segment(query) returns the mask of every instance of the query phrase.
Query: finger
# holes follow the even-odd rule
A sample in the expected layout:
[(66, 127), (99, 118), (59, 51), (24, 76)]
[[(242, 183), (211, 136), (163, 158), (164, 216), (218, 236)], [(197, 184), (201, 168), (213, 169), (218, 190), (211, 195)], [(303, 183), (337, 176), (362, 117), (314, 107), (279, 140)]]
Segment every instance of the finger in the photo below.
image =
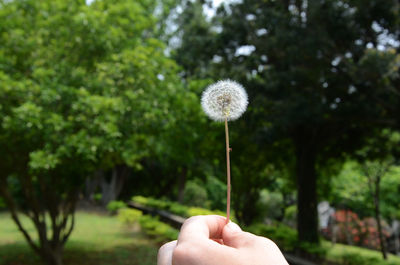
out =
[(234, 248), (220, 244), (219, 242), (222, 238), (222, 231), (226, 223), (226, 218), (221, 216), (209, 215), (207, 216), (198, 216), (190, 218), (186, 221), (182, 227), (178, 238), (178, 242), (173, 254), (173, 264), (176, 265), (199, 264), (198, 261), (203, 260), (206, 256), (207, 262), (200, 264), (224, 264), (227, 257), (231, 257), (236, 261), (238, 254)]
[(236, 224), (232, 222), (230, 222), (224, 227), (223, 232), (223, 240), (225, 245), (228, 246), (235, 248), (247, 247), (252, 244), (254, 244), (257, 240), (258, 242), (258, 237), (252, 234), (242, 231), (240, 227)]
[(186, 242), (192, 242), (196, 240), (221, 239), (222, 237), (222, 231), (226, 223), (226, 218), (221, 216), (213, 215), (208, 215), (206, 216), (198, 216), (192, 217), (186, 220), (181, 229), (178, 239), (178, 244)]
[(177, 243), (176, 239), (175, 241), (170, 242), (165, 244), (160, 248), (158, 252), (157, 265), (172, 265), (172, 258), (173, 252), (176, 247)]
[(211, 239), (214, 241), (222, 245), (224, 244), (222, 239)]

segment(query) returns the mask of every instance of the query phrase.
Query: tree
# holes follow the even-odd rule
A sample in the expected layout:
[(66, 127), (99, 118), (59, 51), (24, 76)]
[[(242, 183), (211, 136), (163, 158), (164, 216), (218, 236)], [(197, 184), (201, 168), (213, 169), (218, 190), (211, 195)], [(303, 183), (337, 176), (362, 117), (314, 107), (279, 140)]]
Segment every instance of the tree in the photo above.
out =
[(390, 163), (383, 164), (376, 161), (372, 162), (373, 161), (367, 161), (363, 166), (363, 171), (368, 180), (368, 184), (369, 190), (373, 199), (375, 219), (376, 219), (379, 238), (380, 245), (383, 258), (387, 260), (387, 253), (386, 240), (383, 235), (381, 220), (380, 200), (381, 198), (381, 181), (382, 179), (389, 169)]
[[(188, 94), (183, 88), (177, 75), (178, 66), (164, 55), (165, 45), (154, 38), (156, 23), (154, 12), (156, 5), (154, 1), (117, 1), (111, 0), (95, 1), (88, 6), (84, 0), (71, 2), (59, 0), (27, 1), (0, 1), (0, 123), (0, 194), (4, 198), (13, 218), (29, 244), (45, 263), (51, 265), (61, 265), (64, 246), (73, 230), (76, 204), (86, 178), (99, 170), (121, 176), (124, 169), (138, 167), (139, 163), (157, 144), (157, 137), (169, 128), (174, 117), (168, 113), (173, 107), (174, 94), (182, 93), (181, 101)], [(38, 236), (38, 244), (32, 239), (32, 234), (28, 232), (20, 221), (20, 212), (32, 220)]]
[(360, 150), (360, 157), (376, 157), (372, 160), (367, 160), (363, 163), (362, 170), (368, 181), (368, 187), (373, 203), (374, 213), (377, 225), (380, 245), (383, 258), (387, 260), (387, 250), (386, 241), (383, 235), (383, 231), (381, 221), (381, 198), (382, 180), (388, 176), (390, 168), (394, 166), (394, 158), (399, 149), (397, 147), (400, 140), (398, 132), (393, 133), (389, 130), (385, 130), (380, 138), (369, 142), (370, 144), (362, 150)]
[[(268, 149), (271, 140), (276, 141), (290, 142), (289, 148), (279, 153), (286, 155), (291, 154), (295, 157), (295, 164), (291, 165), (297, 181), (298, 224), (299, 240), (314, 242), (318, 242), (317, 191), (318, 169), (322, 169), (333, 159), (340, 160), (344, 153), (351, 154), (365, 143), (365, 139), (375, 134), (374, 127), (395, 126), (395, 119), (391, 115), (399, 96), (394, 92), (393, 80), (397, 78), (397, 55), (390, 43), (382, 43), (382, 37), (394, 38), (398, 25), (398, 3), (394, 1), (370, 1), (366, 4), (361, 1), (263, 1), (245, 0), (221, 7), (208, 35), (201, 31), (208, 36), (216, 35), (216, 40), (207, 46), (204, 60), (209, 68), (208, 75), (217, 78), (233, 78), (243, 83), (250, 93), (249, 119), (257, 124), (256, 134), (264, 134), (264, 149)], [(200, 55), (192, 51), (187, 43), (183, 43), (177, 54), (182, 60), (177, 60), (190, 69), (190, 60), (183, 60), (187, 56), (202, 59)], [(203, 75), (202, 70), (198, 70), (197, 75)], [(186, 34), (190, 34), (192, 30), (186, 29)], [(205, 45), (202, 41), (197, 45)]]
[(366, 146), (356, 152), (358, 163), (354, 161), (347, 161), (338, 177), (334, 179), (332, 185), (333, 191), (331, 192), (333, 203), (340, 206), (348, 208), (355, 211), (364, 217), (370, 216), (374, 216), (377, 228), (379, 240), (378, 239), (383, 258), (387, 258), (386, 238), (384, 237), (382, 220), (390, 221), (398, 217), (398, 202), (399, 198), (398, 191), (400, 183), (398, 176), (398, 166), (396, 166), (398, 154), (399, 133), (388, 130), (383, 130), (379, 136), (373, 139), (369, 139)]

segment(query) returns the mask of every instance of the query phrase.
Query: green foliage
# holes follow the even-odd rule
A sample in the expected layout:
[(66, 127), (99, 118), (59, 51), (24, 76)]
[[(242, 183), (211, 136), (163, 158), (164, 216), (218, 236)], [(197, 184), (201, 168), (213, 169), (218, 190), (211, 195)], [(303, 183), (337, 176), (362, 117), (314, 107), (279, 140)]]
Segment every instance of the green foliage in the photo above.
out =
[[(189, 207), (186, 212), (186, 213), (188, 217), (192, 216), (203, 215), (216, 215), (225, 216), (226, 214), (227, 213), (217, 210), (210, 210), (202, 208), (194, 207)], [(234, 216), (232, 216), (232, 220), (236, 220)]]
[(339, 244), (334, 245), (330, 242), (323, 240), (321, 245), (304, 242), (299, 242), (297, 239), (297, 232), (293, 229), (281, 224), (270, 226), (258, 223), (246, 228), (250, 232), (269, 238), (278, 244), (281, 250), (287, 252), (296, 252), (318, 261), (318, 264), (325, 264), (329, 262), (336, 264), (351, 265), (367, 264), (390, 265), (395, 265), (400, 264), (400, 258), (393, 255), (389, 256), (388, 260), (383, 260), (380, 252), (358, 247)]
[(180, 232), (176, 229), (175, 229), (168, 225), (160, 221), (156, 218), (148, 215), (142, 215), (144, 216), (140, 217), (139, 222), (141, 226), (148, 235), (152, 237), (155, 241), (160, 243), (178, 239), (177, 238), (179, 233)]
[[(374, 216), (373, 199), (369, 190), (368, 184), (368, 180), (365, 176), (359, 163), (350, 160), (346, 162), (338, 175), (334, 179), (332, 177), (330, 202), (338, 206), (347, 207), (355, 211), (362, 216)], [(382, 178), (380, 185), (381, 187), (381, 206), (382, 216), (387, 220), (391, 220), (399, 216), (400, 216), (399, 207), (400, 196), (399, 198), (400, 180), (399, 178), (400, 170), (399, 166), (392, 166)]]
[(291, 205), (285, 209), (284, 216), (284, 223), (292, 227), (295, 227), (297, 214), (297, 206), (295, 205)]
[[(155, 208), (164, 210), (169, 211), (174, 214), (184, 217), (189, 217), (197, 215), (217, 215), (226, 216), (226, 213), (218, 210), (210, 210), (202, 208), (196, 207), (190, 207), (184, 206), (178, 203), (165, 200), (159, 200), (152, 198), (148, 197), (148, 198), (141, 196), (132, 196), (132, 201), (139, 203), (143, 205)], [(236, 220), (234, 216), (232, 216), (232, 220)]]
[(100, 193), (95, 193), (93, 196), (94, 201), (98, 203), (100, 203), (100, 202), (102, 198), (102, 194)]
[[(0, 20), (5, 22), (0, 25), (0, 150), (0, 187), (0, 191), (11, 205), (19, 206), (35, 219), (36, 229), (41, 230), (40, 244), (36, 248), (41, 256), (49, 260), (61, 255), (63, 245), (67, 240), (72, 222), (62, 218), (72, 218), (78, 197), (87, 177), (92, 175), (96, 169), (108, 170), (120, 165), (125, 165), (139, 170), (142, 161), (156, 150), (161, 154), (159, 138), (180, 122), (178, 115), (182, 110), (197, 113), (198, 108), (191, 108), (198, 97), (184, 88), (178, 75), (179, 69), (175, 62), (165, 55), (166, 45), (156, 38), (157, 22), (155, 11), (159, 6), (155, 1), (143, 0), (139, 1), (115, 0), (94, 1), (88, 6), (85, 1), (44, 0), (40, 1), (28, 0), (24, 1), (2, 1), (0, 5)], [(57, 221), (45, 224), (54, 231), (47, 233), (40, 221), (48, 213)], [(14, 183), (17, 189), (12, 191), (8, 183)], [(61, 238), (49, 238), (53, 235)]]
[[(166, 207), (160, 209), (164, 209), (170, 211), (170, 212), (180, 216), (188, 217), (189, 216), (188, 212), (188, 208), (189, 207), (181, 205), (177, 203), (171, 203)], [(190, 210), (192, 207), (189, 208)]]
[(270, 191), (263, 189), (260, 193), (260, 197), (257, 203), (257, 207), (260, 214), (261, 215), (257, 218), (261, 221), (262, 221), (266, 218), (273, 219), (277, 219), (283, 216), (284, 205), (283, 204), (283, 197), (281, 193), (275, 192), (268, 192)]
[[(158, 200), (151, 197), (135, 196), (133, 198), (132, 196), (132, 201), (139, 203), (146, 206), (162, 209), (166, 210), (170, 208), (172, 206), (180, 206), (180, 204), (178, 203), (170, 202), (166, 200)], [(185, 208), (184, 206), (181, 207)]]
[(122, 222), (127, 225), (131, 225), (139, 223), (141, 227), (145, 232), (148, 235), (155, 241), (159, 243), (168, 242), (166, 241), (176, 240), (178, 236), (178, 230), (173, 228), (170, 226), (160, 221), (159, 221), (157, 217), (153, 217), (149, 215), (143, 215), (141, 211), (133, 209), (126, 208), (118, 210), (118, 219)]
[[(244, 223), (251, 223), (256, 213), (250, 202), (258, 201), (258, 187), (268, 185), (259, 173), (264, 169), (257, 161), (260, 156), (265, 169), (267, 161), (297, 177), (298, 187), (299, 235), (303, 240), (318, 241), (317, 202), (317, 183), (330, 181), (317, 179), (331, 175), (322, 175), (328, 168), (335, 167), (367, 143), (367, 139), (377, 136), (382, 128), (389, 127), (397, 129), (399, 120), (398, 112), (399, 92), (399, 57), (397, 44), (382, 44), (382, 39), (389, 34), (397, 41), (399, 24), (399, 1), (373, 0), (366, 5), (363, 1), (263, 1), (245, 0), (230, 2), (221, 6), (212, 21), (208, 21), (198, 9), (202, 2), (195, 1), (187, 5), (181, 17), (182, 42), (176, 53), (176, 58), (190, 78), (209, 77), (216, 78), (232, 78), (241, 82), (248, 90), (251, 102), (243, 120), (238, 122), (239, 132), (237, 139), (244, 144), (233, 147), (232, 160), (234, 186), (241, 190), (234, 195), (234, 206), (240, 220)], [(235, 150), (240, 150), (238, 157), (234, 158)]]
[(322, 247), (326, 249), (325, 258), (326, 260), (340, 264), (347, 265), (365, 264), (390, 265), (396, 265), (400, 264), (400, 258), (393, 255), (389, 255), (387, 260), (383, 260), (380, 252), (363, 248), (338, 244), (333, 245), (329, 242), (323, 241)]
[(221, 181), (217, 178), (213, 176), (207, 176), (207, 180), (205, 184), (205, 188), (206, 188), (210, 206), (211, 210), (212, 209), (224, 210), (226, 207), (226, 200), (227, 188), (225, 183)]
[(108, 203), (106, 207), (109, 212), (113, 214), (114, 214), (119, 210), (125, 208), (126, 208), (126, 204), (122, 201), (112, 201)]
[(250, 226), (245, 229), (250, 232), (262, 236), (266, 237), (272, 240), (284, 251), (293, 251), (298, 248), (297, 234), (296, 230), (289, 227), (281, 224), (277, 224), (273, 226), (269, 226), (262, 224), (258, 223)]
[(194, 181), (188, 181), (185, 186), (184, 192), (184, 196), (183, 201), (185, 205), (191, 206), (202, 207), (206, 207), (207, 199), (208, 199), (207, 192), (203, 186), (198, 184)]
[(134, 224), (138, 222), (142, 216), (142, 212), (138, 210), (126, 208), (124, 208), (118, 210), (118, 219), (122, 222), (128, 225), (130, 225)]

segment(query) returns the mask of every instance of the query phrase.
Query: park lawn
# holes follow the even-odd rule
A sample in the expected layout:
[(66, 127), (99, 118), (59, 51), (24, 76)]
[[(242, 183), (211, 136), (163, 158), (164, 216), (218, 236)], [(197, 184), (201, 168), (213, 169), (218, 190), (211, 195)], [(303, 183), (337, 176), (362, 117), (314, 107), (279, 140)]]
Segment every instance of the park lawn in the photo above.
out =
[[(127, 264), (134, 265), (138, 264), (142, 265), (155, 264), (157, 252), (159, 246), (146, 236), (137, 228), (128, 227), (124, 225), (115, 217), (95, 213), (77, 212), (75, 228), (71, 236), (66, 245), (64, 255), (64, 265), (122, 265)], [(36, 265), (43, 264), (41, 261), (29, 247), (8, 213), (0, 213), (0, 265)], [(28, 229), (30, 233), (34, 233), (33, 226), (27, 218), (23, 218), (23, 223)]]

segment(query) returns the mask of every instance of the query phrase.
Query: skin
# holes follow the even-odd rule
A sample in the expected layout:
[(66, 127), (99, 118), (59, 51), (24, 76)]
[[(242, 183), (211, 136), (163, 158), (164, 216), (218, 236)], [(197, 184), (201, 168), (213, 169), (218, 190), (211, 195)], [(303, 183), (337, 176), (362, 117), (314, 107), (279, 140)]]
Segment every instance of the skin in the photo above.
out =
[(274, 242), (266, 238), (242, 231), (239, 226), (234, 223), (230, 222), (226, 225), (226, 218), (221, 216), (197, 216), (189, 218), (183, 225), (179, 235), (178, 240), (167, 243), (161, 247), (158, 253), (158, 265), (257, 265), (289, 265), (281, 252)]

